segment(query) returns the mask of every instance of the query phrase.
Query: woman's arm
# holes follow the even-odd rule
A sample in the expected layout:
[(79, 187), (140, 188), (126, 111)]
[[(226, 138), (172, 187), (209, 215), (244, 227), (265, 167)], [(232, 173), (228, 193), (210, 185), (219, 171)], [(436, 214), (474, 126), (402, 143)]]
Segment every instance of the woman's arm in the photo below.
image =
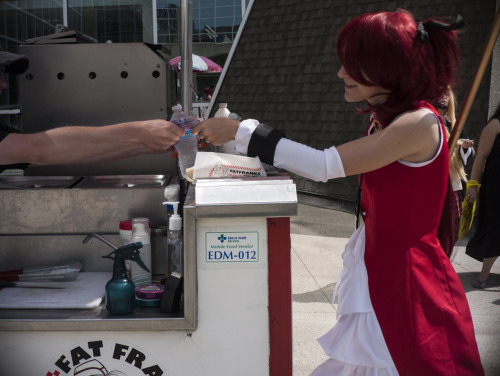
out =
[[(473, 164), (470, 180), (479, 182), (481, 180), (486, 161), (491, 152), (493, 146), (496, 138), (500, 132), (500, 121), (497, 119), (492, 119), (482, 130), (476, 155)], [(472, 185), (467, 189), (466, 198), (469, 202), (474, 202), (477, 200), (478, 190), (478, 185)]]
[(424, 162), (432, 159), (436, 154), (441, 143), (441, 134), (439, 122), (436, 116), (424, 110), (418, 110), (403, 114), (397, 118), (385, 129), (377, 133), (340, 145), (338, 149), (343, 162), (346, 175), (353, 175), (375, 170), (398, 160), (416, 163)]
[[(322, 181), (341, 176), (352, 175), (374, 170), (400, 159), (412, 162), (422, 162), (432, 159), (438, 150), (441, 140), (438, 118), (426, 110), (417, 110), (405, 114), (394, 120), (392, 124), (381, 132), (349, 142), (340, 146), (322, 150), (317, 150), (287, 139), (282, 139), (277, 143), (274, 158), (272, 162), (275, 166), (312, 179)], [(253, 131), (250, 126), (246, 132), (239, 129), (241, 123), (228, 119), (208, 119), (200, 124), (193, 132), (216, 146), (236, 138), (245, 137), (249, 139), (248, 133)], [(339, 164), (343, 167), (342, 172), (336, 168)], [(339, 163), (331, 160), (340, 157)]]
[(141, 154), (164, 153), (182, 137), (184, 130), (172, 123), (164, 120), (149, 120), (147, 121), (132, 122), (99, 127), (62, 127), (32, 134), (8, 134), (0, 144), (0, 164), (29, 163), (37, 165), (66, 164), (66, 165), (100, 163)]

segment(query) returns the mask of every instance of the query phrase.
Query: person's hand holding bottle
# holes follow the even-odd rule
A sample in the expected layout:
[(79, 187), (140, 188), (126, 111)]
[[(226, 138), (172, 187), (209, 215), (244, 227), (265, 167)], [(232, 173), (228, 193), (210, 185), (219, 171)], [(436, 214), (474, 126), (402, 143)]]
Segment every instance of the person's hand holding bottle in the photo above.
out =
[(196, 135), (215, 146), (218, 146), (232, 140), (234, 140), (240, 124), (240, 121), (227, 118), (210, 118), (200, 123), (193, 129), (192, 134)]

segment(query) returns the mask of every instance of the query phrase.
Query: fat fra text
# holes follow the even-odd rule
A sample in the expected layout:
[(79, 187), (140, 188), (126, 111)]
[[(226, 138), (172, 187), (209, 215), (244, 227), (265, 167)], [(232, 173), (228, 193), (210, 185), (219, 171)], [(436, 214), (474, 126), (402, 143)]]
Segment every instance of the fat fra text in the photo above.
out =
[[(81, 346), (75, 347), (69, 351), (69, 354), (61, 355), (54, 365), (59, 369), (52, 372), (47, 372), (45, 376), (75, 375), (84, 371), (82, 367), (89, 369), (105, 369), (106, 360), (115, 362), (119, 361), (123, 368), (132, 367), (141, 373), (133, 373), (136, 375), (160, 376), (164, 374), (163, 370), (157, 365), (148, 365), (146, 355), (138, 350), (122, 344), (115, 343), (113, 348), (110, 348), (111, 352), (110, 355), (112, 359), (108, 359), (105, 355), (102, 354), (104, 345), (102, 340), (87, 342), (86, 350)], [(96, 368), (96, 364), (100, 365)], [(108, 374), (107, 372), (101, 374)]]

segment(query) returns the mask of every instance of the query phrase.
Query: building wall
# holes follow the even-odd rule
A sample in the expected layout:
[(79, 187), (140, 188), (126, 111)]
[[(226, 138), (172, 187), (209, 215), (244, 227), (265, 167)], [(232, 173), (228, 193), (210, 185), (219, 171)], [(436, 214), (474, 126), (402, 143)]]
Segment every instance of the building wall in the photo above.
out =
[[(330, 0), (255, 0), (245, 27), (230, 62), (215, 102), (227, 102), (230, 110), (245, 118), (254, 118), (286, 132), (288, 138), (304, 143), (319, 149), (343, 143), (362, 136), (367, 124), (367, 115), (357, 115), (353, 104), (346, 103), (343, 97), (343, 83), (337, 76), (340, 65), (335, 52), (336, 35), (342, 25), (361, 13), (383, 10), (395, 10), (396, 1), (354, 0), (350, 1)], [(454, 17), (461, 13), (467, 25), (461, 32), (460, 41), (462, 78), (457, 93), (459, 103), (461, 103), (475, 71), (494, 17), (496, 0), (443, 0), (438, 2), (431, 0), (404, 0), (396, 3), (400, 7), (408, 10), (421, 20), (443, 16)], [(301, 191), (323, 196), (355, 201), (357, 194), (357, 177), (352, 177), (319, 183), (295, 176), (297, 188)], [(465, 127), (467, 134), (477, 142), (488, 111), (491, 65), (489, 65), (474, 102)]]

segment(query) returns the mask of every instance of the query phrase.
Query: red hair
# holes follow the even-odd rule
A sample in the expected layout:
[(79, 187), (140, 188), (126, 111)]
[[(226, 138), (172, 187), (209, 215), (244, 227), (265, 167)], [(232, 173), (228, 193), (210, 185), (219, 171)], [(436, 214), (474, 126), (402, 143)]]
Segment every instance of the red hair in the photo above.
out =
[(368, 110), (360, 112), (371, 111), (382, 124), (387, 125), (401, 113), (415, 108), (418, 101), (423, 100), (433, 103), (439, 101), (448, 91), (459, 74), (458, 49), (456, 32), (428, 28), (428, 43), (424, 43), (417, 31), (418, 25), (411, 13), (401, 9), (394, 12), (381, 12), (364, 14), (355, 18), (341, 29), (337, 43), (337, 53), (340, 61), (347, 73), (357, 82), (366, 86), (379, 86), (392, 91), (383, 104), (375, 106), (368, 105)]

